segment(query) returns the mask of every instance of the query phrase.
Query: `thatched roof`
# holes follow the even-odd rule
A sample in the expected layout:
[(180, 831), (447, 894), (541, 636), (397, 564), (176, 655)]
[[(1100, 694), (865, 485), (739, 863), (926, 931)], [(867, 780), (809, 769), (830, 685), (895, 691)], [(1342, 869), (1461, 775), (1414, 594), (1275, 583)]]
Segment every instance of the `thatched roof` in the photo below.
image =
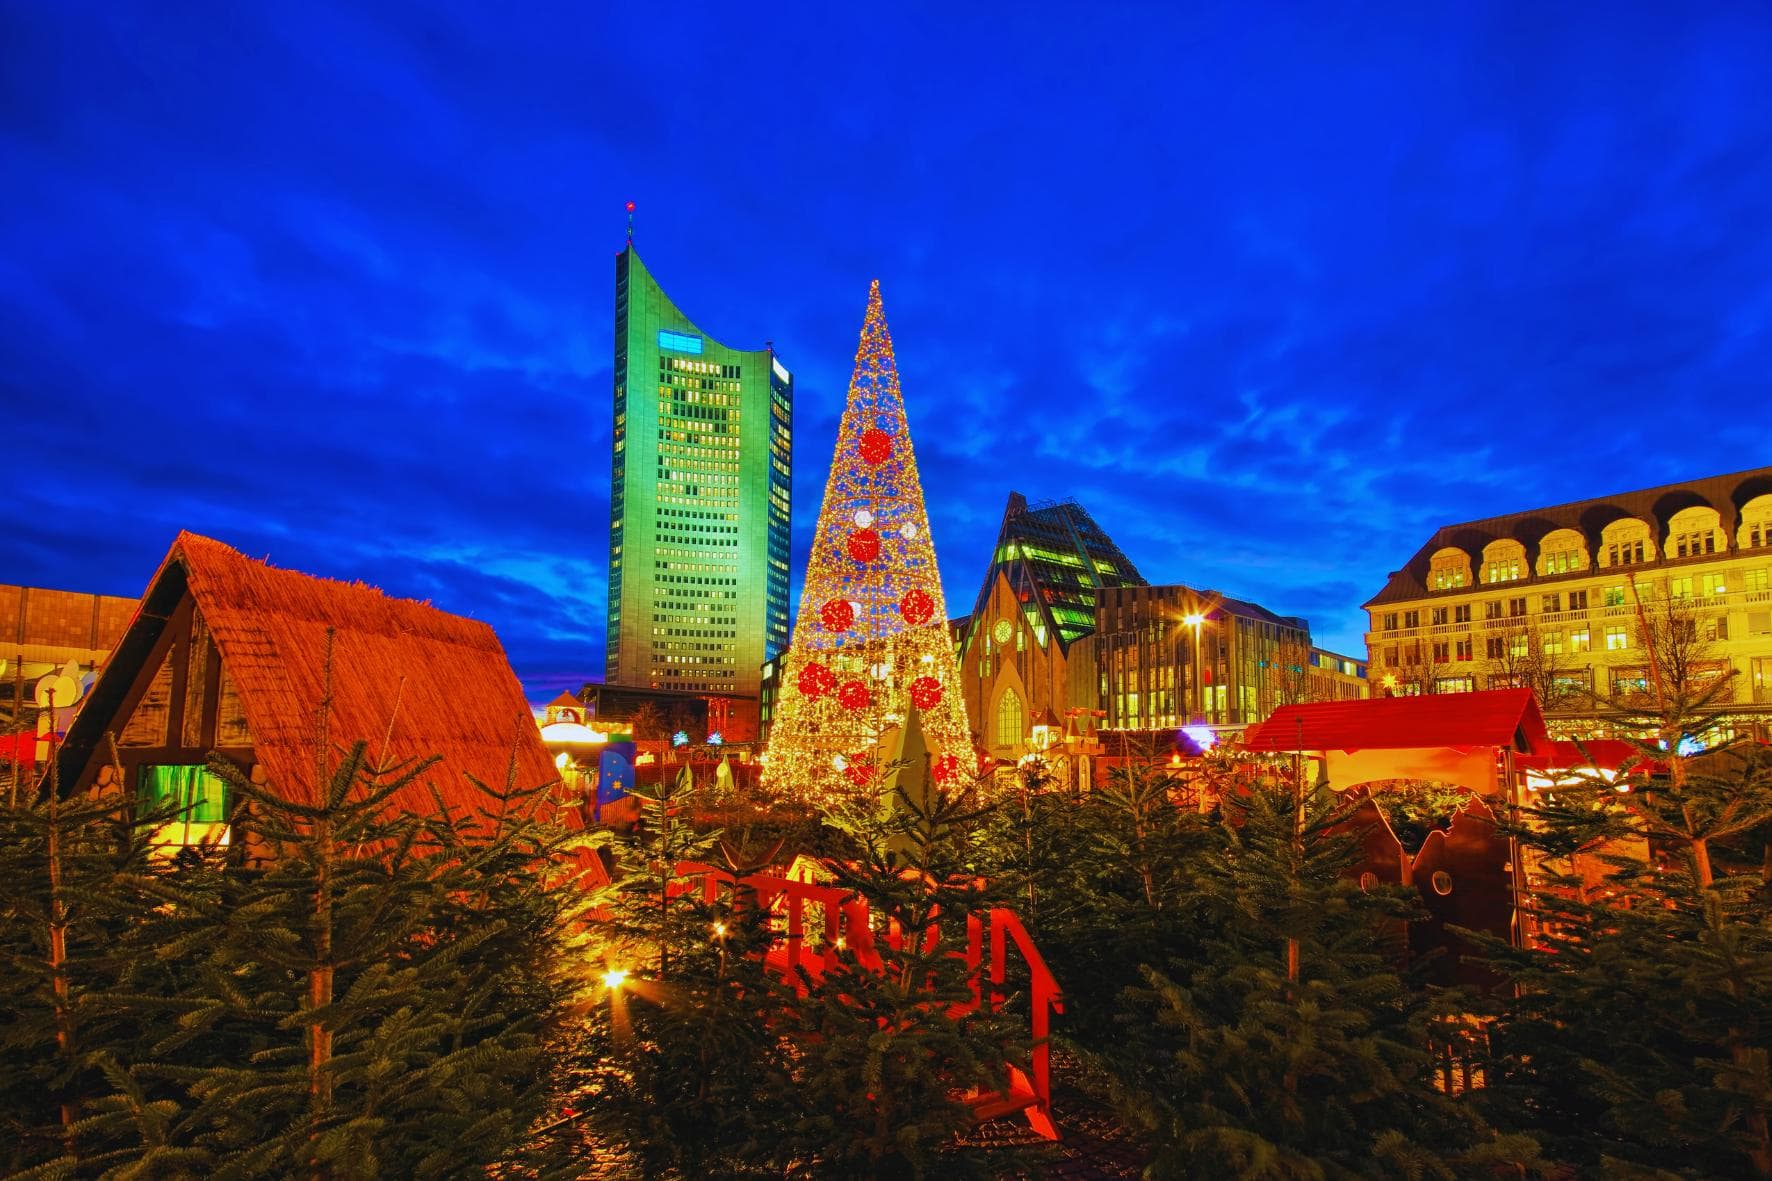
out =
[[(125, 639), (71, 728), (64, 747), (63, 782), (72, 784), (94, 752), (113, 712), (187, 587), (239, 692), (257, 762), (277, 789), (296, 796), (312, 793), (316, 772), (317, 717), (324, 690), (330, 629), (333, 690), (327, 737), (335, 752), (363, 739), (371, 758), (390, 763), (440, 754), (442, 761), (427, 777), (450, 805), (470, 805), (476, 796), (465, 775), (502, 785), (514, 755), (518, 786), (535, 786), (557, 778), (522, 691), (492, 627), (415, 601), (393, 598), (370, 586), (324, 579), (258, 562), (215, 540), (186, 532), (179, 534), (151, 582)], [(418, 811), (431, 811), (430, 793), (414, 783), (394, 803)]]

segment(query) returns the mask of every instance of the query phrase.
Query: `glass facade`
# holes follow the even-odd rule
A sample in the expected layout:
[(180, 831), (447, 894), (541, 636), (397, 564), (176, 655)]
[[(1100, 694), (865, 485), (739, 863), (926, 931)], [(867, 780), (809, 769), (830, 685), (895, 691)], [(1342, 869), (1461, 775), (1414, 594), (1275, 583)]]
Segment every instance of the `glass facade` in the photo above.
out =
[(673, 304), (642, 264), (631, 244), (617, 256), (608, 603), (605, 676), (608, 683), (756, 694), (761, 665), (785, 649), (788, 631), (793, 377), (771, 350), (731, 350), (706, 335)]
[(1097, 589), (1147, 585), (1134, 566), (1081, 506), (1070, 500), (1030, 507), (1022, 494), (1011, 493), (990, 565), (973, 612), (974, 620), (983, 620), (998, 572), (1005, 573), (1038, 643), (1044, 648), (1049, 630), (1065, 647), (1094, 630)]

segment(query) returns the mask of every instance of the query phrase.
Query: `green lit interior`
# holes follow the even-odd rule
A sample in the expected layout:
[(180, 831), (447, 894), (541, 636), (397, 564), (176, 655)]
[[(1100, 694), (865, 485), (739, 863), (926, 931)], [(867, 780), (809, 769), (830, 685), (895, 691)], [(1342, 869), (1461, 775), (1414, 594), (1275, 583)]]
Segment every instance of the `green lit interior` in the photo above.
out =
[(227, 819), (227, 794), (225, 782), (200, 764), (142, 766), (138, 772), (137, 795), (140, 816), (170, 816), (170, 822), (186, 824), (221, 823)]

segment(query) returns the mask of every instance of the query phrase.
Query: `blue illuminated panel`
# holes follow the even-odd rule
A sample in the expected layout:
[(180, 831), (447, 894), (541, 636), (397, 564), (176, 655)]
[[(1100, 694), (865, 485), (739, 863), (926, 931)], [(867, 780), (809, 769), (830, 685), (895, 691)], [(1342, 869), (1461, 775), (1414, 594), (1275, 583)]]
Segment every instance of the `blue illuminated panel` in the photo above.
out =
[(659, 330), (657, 337), (658, 348), (698, 355), (703, 353), (703, 339), (699, 336), (665, 330)]

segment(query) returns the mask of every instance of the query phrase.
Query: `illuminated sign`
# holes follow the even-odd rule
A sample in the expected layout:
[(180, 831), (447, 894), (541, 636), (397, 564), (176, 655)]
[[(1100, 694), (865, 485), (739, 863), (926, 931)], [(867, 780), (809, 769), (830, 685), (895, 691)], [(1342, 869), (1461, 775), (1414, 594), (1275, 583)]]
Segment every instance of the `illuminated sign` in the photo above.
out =
[(703, 353), (703, 339), (699, 336), (661, 329), (657, 335), (658, 348), (697, 355)]
[(791, 375), (780, 362), (780, 361), (772, 356), (771, 361), (773, 371), (778, 380), (785, 384), (791, 383)]

